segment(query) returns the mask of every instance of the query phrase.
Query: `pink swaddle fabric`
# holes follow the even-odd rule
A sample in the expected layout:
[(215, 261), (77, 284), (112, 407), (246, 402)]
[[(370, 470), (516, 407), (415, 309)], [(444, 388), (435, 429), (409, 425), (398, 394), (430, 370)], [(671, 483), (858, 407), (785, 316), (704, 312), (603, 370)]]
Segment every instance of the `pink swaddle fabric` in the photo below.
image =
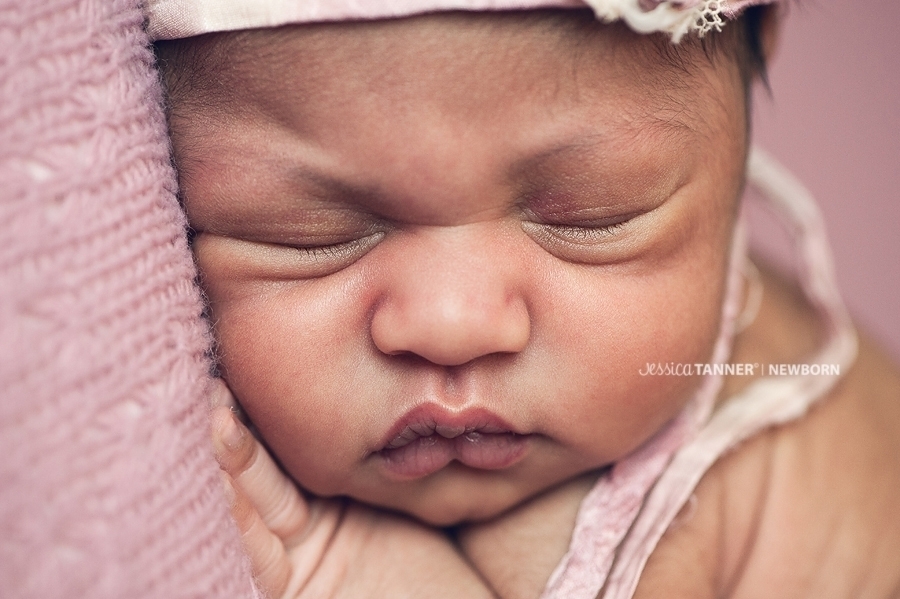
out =
[(200, 318), (201, 306), (170, 165), (159, 87), (137, 0), (0, 0), (0, 391), (0, 596), (10, 599), (252, 598), (249, 568), (227, 508), (207, 433), (208, 338)]

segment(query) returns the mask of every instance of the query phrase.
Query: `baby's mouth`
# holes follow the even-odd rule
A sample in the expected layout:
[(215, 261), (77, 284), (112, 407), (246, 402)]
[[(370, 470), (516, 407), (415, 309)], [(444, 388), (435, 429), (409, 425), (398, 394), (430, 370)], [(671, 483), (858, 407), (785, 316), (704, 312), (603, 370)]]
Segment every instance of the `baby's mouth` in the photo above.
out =
[(442, 469), (454, 460), (472, 468), (484, 470), (494, 470), (508, 468), (525, 457), (531, 435), (517, 433), (496, 416), (483, 410), (472, 410), (452, 415), (432, 406), (423, 406), (412, 411), (399, 421), (380, 450), (374, 454), (390, 478), (398, 480), (410, 480), (425, 477)]

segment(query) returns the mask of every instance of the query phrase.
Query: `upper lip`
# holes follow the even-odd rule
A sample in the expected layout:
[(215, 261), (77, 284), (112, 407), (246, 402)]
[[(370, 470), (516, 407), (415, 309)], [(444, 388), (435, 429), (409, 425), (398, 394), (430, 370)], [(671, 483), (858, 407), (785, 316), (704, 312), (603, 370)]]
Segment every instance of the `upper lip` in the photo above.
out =
[(424, 404), (409, 411), (394, 424), (382, 440), (379, 451), (402, 447), (420, 438), (436, 435), (449, 439), (472, 433), (489, 434), (487, 433), (501, 434), (506, 433), (521, 434), (501, 418), (488, 410), (481, 408), (470, 408), (455, 413), (435, 404)]

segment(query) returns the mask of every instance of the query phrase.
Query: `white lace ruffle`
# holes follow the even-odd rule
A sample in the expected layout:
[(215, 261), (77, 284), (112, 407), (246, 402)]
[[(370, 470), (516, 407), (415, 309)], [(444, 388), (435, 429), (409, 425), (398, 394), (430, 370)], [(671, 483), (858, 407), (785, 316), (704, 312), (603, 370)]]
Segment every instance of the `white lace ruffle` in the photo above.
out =
[(582, 0), (593, 9), (598, 19), (608, 23), (621, 19), (634, 30), (640, 33), (664, 32), (669, 34), (674, 43), (678, 43), (685, 34), (694, 33), (702, 37), (711, 30), (720, 31), (725, 21), (725, 0)]
[(666, 32), (676, 44), (687, 34), (695, 33), (701, 36), (712, 30), (720, 30), (726, 21), (733, 18), (749, 5), (773, 3), (778, 0), (144, 0), (148, 32), (153, 40), (182, 38), (212, 32), (278, 26), (286, 24), (404, 17), (410, 15), (447, 10), (483, 11), (522, 10), (559, 7), (572, 8), (586, 5), (592, 8), (599, 19), (608, 22), (622, 20), (639, 33)]

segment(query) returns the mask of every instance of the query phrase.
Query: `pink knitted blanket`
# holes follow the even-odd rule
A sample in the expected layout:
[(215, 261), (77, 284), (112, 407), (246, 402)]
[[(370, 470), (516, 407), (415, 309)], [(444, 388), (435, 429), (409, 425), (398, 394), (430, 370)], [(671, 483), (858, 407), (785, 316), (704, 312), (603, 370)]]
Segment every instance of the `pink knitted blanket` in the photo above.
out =
[(201, 307), (170, 166), (158, 85), (137, 0), (0, 0), (0, 596), (10, 599), (237, 598), (252, 596), (249, 570), (227, 510), (207, 434), (205, 399), (208, 337), (200, 318)]

